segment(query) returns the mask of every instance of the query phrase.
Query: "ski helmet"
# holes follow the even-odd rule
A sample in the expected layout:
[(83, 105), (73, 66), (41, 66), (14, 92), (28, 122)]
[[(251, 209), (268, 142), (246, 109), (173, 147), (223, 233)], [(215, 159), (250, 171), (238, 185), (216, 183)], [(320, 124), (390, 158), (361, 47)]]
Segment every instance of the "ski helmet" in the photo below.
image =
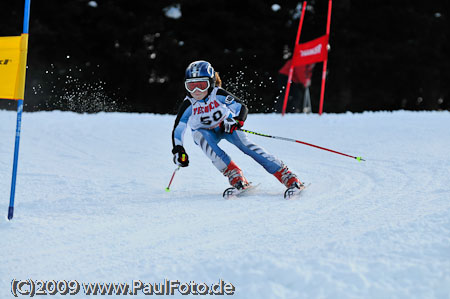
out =
[(214, 69), (210, 63), (206, 61), (200, 60), (199, 61), (195, 61), (190, 64), (189, 65), (186, 70), (185, 75), (185, 81), (190, 79), (194, 79), (207, 78), (209, 82), (210, 87), (209, 88), (209, 93), (215, 86), (215, 73)]

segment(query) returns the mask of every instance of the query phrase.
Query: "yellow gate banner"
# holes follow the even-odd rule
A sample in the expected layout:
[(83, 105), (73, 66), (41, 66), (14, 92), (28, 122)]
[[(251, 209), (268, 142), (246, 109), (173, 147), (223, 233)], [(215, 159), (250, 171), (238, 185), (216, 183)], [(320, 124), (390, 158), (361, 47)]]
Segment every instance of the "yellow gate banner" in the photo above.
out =
[(26, 65), (28, 42), (28, 34), (22, 34), (21, 36), (9, 37), (0, 37), (0, 99), (23, 100), (24, 98)]

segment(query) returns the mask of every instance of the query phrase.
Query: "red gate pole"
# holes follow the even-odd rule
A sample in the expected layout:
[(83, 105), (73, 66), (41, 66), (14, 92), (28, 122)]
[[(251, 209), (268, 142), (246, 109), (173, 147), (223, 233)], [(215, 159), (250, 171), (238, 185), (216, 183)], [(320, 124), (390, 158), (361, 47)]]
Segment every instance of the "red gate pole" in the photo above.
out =
[[(285, 94), (282, 112), (283, 117), (286, 111), (288, 96), (289, 96), (290, 86), (292, 82), (293, 68), (293, 58), (291, 64), (289, 71), (288, 79)], [(294, 57), (295, 51), (298, 45), (302, 28), (305, 11), (307, 5), (307, 1), (304, 1), (302, 5), (302, 11), (298, 29), (296, 39), (295, 45), (293, 53), (292, 58)]]
[[(328, 56), (327, 58), (323, 64), (322, 80), (321, 87), (320, 104), (319, 111), (319, 115), (321, 115), (323, 111), (324, 92), (325, 90), (325, 82), (326, 76), (327, 64)], [(328, 11), (327, 25), (326, 34), (328, 37), (329, 40), (330, 28), (331, 14), (332, 4), (332, 0), (329, 0)], [(325, 50), (328, 51), (328, 49)]]

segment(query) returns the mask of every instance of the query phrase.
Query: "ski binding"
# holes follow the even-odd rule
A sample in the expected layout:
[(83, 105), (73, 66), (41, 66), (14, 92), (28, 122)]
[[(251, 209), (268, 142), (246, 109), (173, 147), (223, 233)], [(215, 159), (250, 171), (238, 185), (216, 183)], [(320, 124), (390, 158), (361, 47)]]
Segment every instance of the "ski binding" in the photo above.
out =
[(303, 190), (305, 190), (310, 184), (306, 185), (304, 185), (300, 188), (293, 187), (286, 189), (285, 193), (284, 194), (284, 198), (288, 200), (297, 198), (298, 197), (299, 197)]
[(223, 198), (226, 199), (231, 199), (243, 196), (243, 195), (247, 195), (253, 192), (249, 192), (252, 191), (257, 187), (260, 185), (259, 184), (255, 185), (252, 185), (251, 183), (244, 189), (238, 189), (234, 187), (230, 187), (226, 189), (225, 190), (223, 193)]

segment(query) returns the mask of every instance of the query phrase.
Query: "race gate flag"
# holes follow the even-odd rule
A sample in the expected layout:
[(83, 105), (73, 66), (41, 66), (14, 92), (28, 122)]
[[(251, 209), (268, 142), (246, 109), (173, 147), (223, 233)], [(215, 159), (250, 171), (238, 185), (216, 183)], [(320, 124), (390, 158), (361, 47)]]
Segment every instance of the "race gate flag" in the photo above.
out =
[(294, 51), (293, 62), (293, 66), (296, 66), (310, 64), (318, 62), (322, 62), (326, 60), (328, 56), (328, 48), (327, 50), (329, 37), (327, 34), (323, 36), (308, 42), (301, 44), (297, 44)]
[(307, 2), (303, 1), (300, 20), (295, 43), (293, 55), (288, 77), (282, 111), (283, 117), (286, 112), (287, 103), (291, 84), (294, 67), (303, 65), (307, 65), (319, 62), (323, 62), (322, 77), (320, 98), (319, 111), (319, 115), (321, 115), (323, 110), (324, 95), (328, 56), (331, 16), (332, 0), (328, 0), (328, 11), (326, 29), (326, 34), (320, 37), (305, 43), (299, 43)]
[(8, 220), (13, 219), (16, 183), (18, 162), (21, 128), (23, 108), (23, 104), (25, 89), (26, 69), (28, 46), (29, 18), (30, 18), (30, 0), (25, 0), (24, 11), (23, 32), (21, 36), (5, 37), (0, 37), (0, 99), (17, 100), (17, 116), (13, 164), (12, 173), (10, 198), (8, 212)]
[(14, 100), (24, 99), (26, 64), (28, 41), (28, 34), (22, 34), (21, 36), (9, 37), (0, 37), (0, 98)]

